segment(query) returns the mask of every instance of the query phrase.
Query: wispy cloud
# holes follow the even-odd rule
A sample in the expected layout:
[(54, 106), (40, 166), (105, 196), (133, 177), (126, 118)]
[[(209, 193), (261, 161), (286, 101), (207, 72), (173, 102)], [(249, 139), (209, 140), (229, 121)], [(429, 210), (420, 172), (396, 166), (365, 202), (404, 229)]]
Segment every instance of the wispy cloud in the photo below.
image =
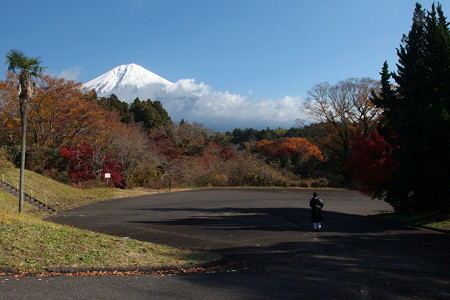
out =
[(81, 67), (71, 67), (69, 68), (64, 70), (57, 74), (57, 77), (62, 78), (69, 80), (72, 80), (77, 81), (80, 75), (81, 71)]
[(136, 7), (140, 8), (144, 6), (143, 0), (131, 0), (132, 5), (135, 7)]

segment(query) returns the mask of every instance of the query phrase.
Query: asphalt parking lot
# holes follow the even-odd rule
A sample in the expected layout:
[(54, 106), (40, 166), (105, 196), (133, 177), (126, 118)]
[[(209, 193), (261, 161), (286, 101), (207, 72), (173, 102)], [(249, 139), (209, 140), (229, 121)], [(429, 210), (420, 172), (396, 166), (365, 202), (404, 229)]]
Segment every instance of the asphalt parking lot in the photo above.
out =
[(313, 232), (310, 228), (308, 203), (313, 190), (280, 189), (242, 190), (211, 189), (183, 192), (174, 192), (99, 202), (58, 214), (51, 221), (114, 235), (191, 249), (201, 249), (220, 252), (226, 260), (234, 262), (233, 267), (222, 272), (158, 276), (144, 275), (125, 277), (103, 276), (90, 277), (0, 278), (0, 299), (24, 299), (31, 295), (35, 299), (58, 299), (63, 296), (67, 299), (122, 299), (128, 297), (139, 299), (383, 299), (450, 299), (450, 259), (448, 253), (450, 242), (448, 234), (383, 222), (371, 215), (391, 209), (383, 202), (369, 199), (355, 191), (337, 190), (319, 190), (319, 195), (325, 202), (325, 219), (322, 232)]

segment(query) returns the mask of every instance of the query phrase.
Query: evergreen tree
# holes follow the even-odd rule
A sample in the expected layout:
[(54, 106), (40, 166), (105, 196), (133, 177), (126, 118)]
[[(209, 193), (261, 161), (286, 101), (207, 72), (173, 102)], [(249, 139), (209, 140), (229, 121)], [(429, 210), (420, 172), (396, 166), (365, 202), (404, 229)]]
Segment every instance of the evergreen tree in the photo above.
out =
[(136, 98), (130, 107), (130, 112), (133, 113), (135, 122), (143, 122), (143, 127), (149, 130), (151, 129), (155, 129), (171, 124), (172, 122), (167, 112), (163, 107), (160, 101), (152, 101), (149, 99), (146, 101), (142, 101), (138, 98)]
[(119, 100), (117, 96), (114, 94), (112, 94), (108, 97), (102, 97), (97, 99), (99, 105), (107, 110), (111, 111), (115, 111), (118, 112), (121, 118), (121, 122), (124, 123), (128, 123), (133, 120), (133, 117), (130, 111), (128, 103)]
[[(437, 210), (450, 211), (450, 187), (448, 183), (450, 178), (450, 119), (449, 115), (450, 95), (450, 31), (440, 3), (437, 7), (433, 4), (431, 12), (424, 11), (420, 4), (416, 4), (413, 19), (413, 23), (409, 33), (403, 37), (401, 46), (397, 51), (398, 58), (397, 73), (390, 73), (386, 62), (381, 73), (382, 89), (380, 95), (374, 98), (374, 103), (384, 110), (384, 127), (380, 131), (391, 144), (397, 142), (391, 137), (398, 136), (398, 144), (394, 153), (399, 162), (397, 173), (392, 179), (384, 194), (386, 201), (394, 205), (397, 210), (412, 210), (416, 211)], [(396, 84), (396, 88), (392, 87), (390, 80), (392, 76)]]

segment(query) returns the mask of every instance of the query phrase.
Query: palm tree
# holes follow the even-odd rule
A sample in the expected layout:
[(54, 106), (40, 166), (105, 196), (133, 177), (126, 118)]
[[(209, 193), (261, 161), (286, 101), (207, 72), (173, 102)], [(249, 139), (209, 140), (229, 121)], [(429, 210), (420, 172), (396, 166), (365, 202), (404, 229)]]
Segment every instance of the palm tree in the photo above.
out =
[(18, 50), (9, 50), (6, 55), (6, 63), (8, 66), (8, 71), (14, 74), (18, 75), (19, 84), (18, 85), (22, 134), (21, 151), (20, 181), (19, 198), (19, 212), (22, 212), (24, 196), (24, 178), (25, 162), (26, 140), (27, 110), (27, 105), (33, 98), (35, 90), (35, 84), (32, 79), (39, 77), (43, 72), (44, 68), (40, 66), (41, 62), (39, 57), (26, 57), (22, 51)]

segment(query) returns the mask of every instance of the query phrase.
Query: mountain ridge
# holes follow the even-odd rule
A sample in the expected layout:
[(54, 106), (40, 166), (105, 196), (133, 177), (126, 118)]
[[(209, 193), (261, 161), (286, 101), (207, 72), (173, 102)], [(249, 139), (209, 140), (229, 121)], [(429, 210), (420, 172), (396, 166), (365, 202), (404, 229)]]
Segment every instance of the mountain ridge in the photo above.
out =
[(90, 90), (95, 90), (98, 96), (105, 97), (115, 94), (121, 101), (131, 102), (137, 97), (146, 99), (154, 97), (161, 92), (167, 92), (167, 89), (174, 84), (168, 80), (136, 64), (132, 63), (130, 64), (120, 65), (97, 77), (83, 84), (83, 88)]
[(244, 96), (226, 91), (217, 91), (203, 82), (198, 83), (193, 79), (182, 79), (172, 82), (136, 64), (120, 65), (84, 84), (83, 88), (87, 90), (95, 90), (99, 97), (108, 97), (113, 93), (120, 100), (130, 104), (137, 98), (143, 101), (147, 100), (160, 101), (163, 106), (169, 114), (172, 120), (177, 121), (184, 120), (188, 122), (195, 122), (203, 124), (211, 129), (225, 132), (239, 127), (262, 129), (268, 127), (290, 127), (297, 118), (297, 112), (301, 98), (286, 96), (280, 99), (268, 99), (256, 101)]

